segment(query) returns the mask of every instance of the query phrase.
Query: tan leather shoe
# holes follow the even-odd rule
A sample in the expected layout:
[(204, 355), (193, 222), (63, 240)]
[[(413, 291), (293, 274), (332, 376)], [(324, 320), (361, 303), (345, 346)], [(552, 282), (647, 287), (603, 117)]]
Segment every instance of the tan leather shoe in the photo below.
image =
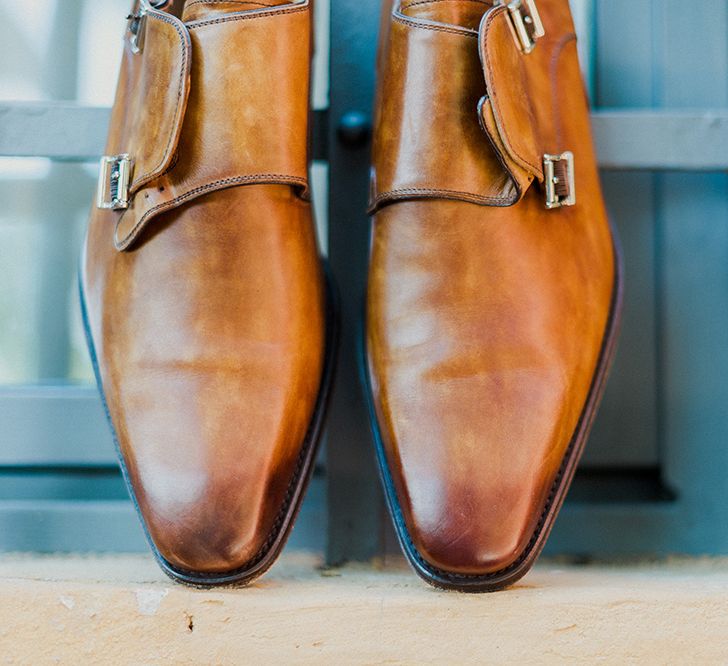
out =
[(378, 454), (388, 501), (403, 549), (417, 572), (435, 586), (465, 590), (495, 590), (514, 582), (528, 570), (544, 544), (573, 475), (598, 402), (614, 346), (620, 302), (619, 263), (601, 195), (568, 0), (539, 0), (496, 4), (469, 0), (395, 1), (380, 48), (372, 182), (373, 225), (367, 303), (366, 362)]
[(308, 190), (308, 137), (311, 10), (309, 2), (286, 3), (188, 2), (182, 20), (141, 0), (134, 5), (125, 38), (123, 62), (99, 186), (99, 199), (91, 213), (81, 272), (82, 297), (94, 364), (118, 445), (123, 471), (157, 558), (168, 575), (193, 584), (246, 582), (266, 571), (284, 544), (312, 469), (332, 367), (333, 319), (317, 247)]

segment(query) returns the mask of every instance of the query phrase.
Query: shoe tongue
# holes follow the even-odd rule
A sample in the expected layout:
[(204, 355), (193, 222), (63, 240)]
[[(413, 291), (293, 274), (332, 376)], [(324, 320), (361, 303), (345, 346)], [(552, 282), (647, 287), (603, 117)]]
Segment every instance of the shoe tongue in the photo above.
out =
[(238, 12), (255, 9), (260, 9), (265, 6), (262, 2), (248, 2), (211, 0), (188, 0), (185, 6), (182, 16), (182, 20), (186, 22), (218, 16), (234, 12)]

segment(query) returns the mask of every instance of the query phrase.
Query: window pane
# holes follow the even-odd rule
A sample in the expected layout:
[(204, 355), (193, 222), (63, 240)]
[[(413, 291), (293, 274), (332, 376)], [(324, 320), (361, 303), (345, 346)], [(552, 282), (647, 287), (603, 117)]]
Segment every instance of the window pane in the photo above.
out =
[[(0, 384), (92, 381), (92, 376), (78, 313), (76, 271), (86, 218), (95, 185), (96, 165), (53, 163), (45, 159), (0, 157), (0, 251), (2, 255), (0, 289)], [(0, 0), (0, 42), (3, 46), (3, 57), (0, 61), (0, 101), (34, 101), (69, 100), (92, 106), (111, 106), (121, 54), (127, 7), (132, 0), (34, 0), (27, 2)], [(315, 65), (314, 106), (325, 109), (328, 96), (328, 2), (317, 2), (317, 43), (319, 51)], [(325, 230), (325, 166), (317, 165), (312, 172), (320, 227)]]
[[(0, 245), (2, 249), (2, 279), (0, 283), (0, 384), (78, 382), (91, 382), (92, 376), (79, 319), (76, 280), (78, 255), (95, 178), (93, 165), (53, 163), (43, 158), (0, 158)], [(19, 3), (13, 0), (0, 0), (0, 41), (3, 45), (3, 57), (0, 67), (0, 99), (30, 101), (73, 100), (92, 105), (109, 105), (112, 99), (122, 43), (120, 37), (125, 21), (118, 0), (36, 0)]]

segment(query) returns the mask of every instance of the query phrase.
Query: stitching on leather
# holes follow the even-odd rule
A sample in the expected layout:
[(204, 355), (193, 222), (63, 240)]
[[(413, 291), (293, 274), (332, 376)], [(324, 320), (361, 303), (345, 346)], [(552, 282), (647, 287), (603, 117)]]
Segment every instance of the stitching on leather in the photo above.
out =
[(466, 29), (458, 29), (455, 27), (449, 27), (443, 24), (439, 25), (415, 21), (400, 15), (394, 14), (392, 20), (410, 27), (440, 32), (455, 34), (461, 36), (478, 37), (478, 32)]
[[(149, 17), (170, 24), (175, 30), (180, 38), (183, 54), (178, 81), (178, 87), (176, 105), (174, 116), (175, 120), (179, 113), (187, 67), (189, 53), (188, 52), (186, 35), (175, 21), (162, 14), (149, 13)], [(175, 132), (176, 125), (173, 125), (164, 152), (163, 158), (158, 165), (133, 181), (130, 189), (135, 195), (139, 187), (147, 183), (150, 176), (153, 177), (160, 175), (155, 173), (168, 158), (169, 154), (176, 131)]]
[[(495, 19), (502, 15), (505, 16), (506, 7), (500, 11), (494, 11), (489, 14), (487, 18), (483, 29), (484, 37), (482, 41), (482, 61), (487, 69), (489, 81), (492, 81), (494, 72), (488, 56), (486, 46), (489, 30)], [(502, 129), (507, 147), (513, 152), (514, 156), (521, 160), (528, 166), (535, 170), (537, 174), (541, 171), (541, 167), (533, 164), (530, 160), (526, 158), (513, 148), (508, 129), (504, 124), (498, 124), (499, 129)], [(488, 91), (490, 98), (495, 101), (498, 96), (498, 91), (493, 88)], [(529, 115), (531, 115), (530, 108)]]
[(260, 11), (254, 10), (250, 13), (231, 14), (213, 19), (194, 21), (186, 24), (189, 31), (202, 27), (230, 22), (257, 19), (297, 13), (309, 11), (309, 5), (307, 4), (302, 6), (294, 5), (293, 6), (283, 5), (278, 9), (267, 11)]
[(458, 190), (429, 188), (403, 188), (401, 189), (391, 190), (380, 194), (375, 197), (373, 201), (374, 206), (391, 197), (405, 196), (411, 194), (448, 195), (462, 197), (467, 197), (469, 200), (487, 203), (494, 203), (506, 200), (502, 197), (491, 197)]
[[(404, 9), (408, 9), (416, 6), (420, 6), (430, 4), (435, 4), (441, 2), (472, 2), (485, 5), (489, 7), (492, 5), (488, 0), (413, 0), (415, 1), (402, 3), (400, 6), (400, 10)], [(226, 1), (224, 0), (215, 0), (218, 1)], [(202, 0), (195, 0), (200, 1)]]
[[(196, 28), (233, 21), (268, 17), (309, 11), (310, 6), (308, 2), (301, 6), (291, 6), (283, 5), (281, 9), (250, 14), (235, 14), (205, 21), (199, 21), (185, 24), (190, 31)], [(179, 110), (180, 100), (182, 92), (182, 83), (187, 68), (188, 52), (186, 41), (183, 32), (175, 22), (163, 15), (159, 16), (150, 14), (154, 18), (168, 23), (173, 26), (181, 38), (183, 51), (183, 59), (178, 90), (177, 105), (175, 112), (175, 117)], [(160, 173), (154, 173), (159, 169), (159, 165), (133, 181), (130, 189), (135, 196), (141, 192), (141, 188), (155, 178), (161, 177), (171, 171), (172, 165)], [(124, 239), (128, 239), (151, 212), (150, 210), (133, 228)], [(174, 135), (174, 130), (170, 135), (165, 151), (165, 157), (162, 162), (166, 161)], [(301, 178), (305, 188), (308, 182)], [(188, 192), (181, 196), (185, 197), (191, 193)], [(272, 177), (279, 177), (277, 173)], [(217, 0), (221, 2), (230, 0)], [(201, 2), (206, 0), (197, 0)]]
[(252, 175), (232, 177), (211, 182), (188, 191), (166, 202), (158, 204), (147, 211), (117, 245), (117, 248), (124, 249), (135, 238), (138, 232), (155, 213), (172, 208), (181, 203), (202, 194), (235, 185), (254, 182), (265, 183), (275, 179), (274, 184), (300, 185), (305, 188), (309, 187), (307, 179), (283, 174), (256, 174)]
[[(501, 12), (495, 11), (490, 14), (486, 20), (484, 28), (484, 33), (485, 37), (482, 42), (483, 55), (482, 59), (488, 70), (488, 76), (491, 81), (494, 79), (494, 72), (490, 60), (487, 56), (486, 48), (487, 38), (490, 28), (495, 19), (502, 15), (505, 16), (505, 7)], [(524, 157), (517, 151), (513, 148), (508, 128), (505, 124), (498, 124), (499, 129), (502, 129), (506, 145), (514, 154), (518, 158), (538, 173), (540, 171), (540, 167), (534, 164), (528, 159)], [(499, 92), (493, 87), (489, 92), (490, 98), (495, 102)], [(529, 108), (529, 116), (531, 112)], [(530, 121), (533, 122), (533, 117)]]
[(191, 2), (187, 2), (184, 9), (197, 5), (227, 4), (252, 5), (263, 7), (274, 7), (279, 5), (257, 1), (245, 0), (194, 0)]
[(554, 49), (549, 66), (549, 70), (551, 83), (552, 101), (552, 107), (554, 119), (555, 130), (556, 150), (560, 152), (563, 139), (563, 135), (561, 123), (561, 117), (559, 99), (559, 89), (557, 76), (560, 59), (565, 50), (566, 46), (577, 41), (577, 37), (575, 33), (568, 33), (562, 37)]

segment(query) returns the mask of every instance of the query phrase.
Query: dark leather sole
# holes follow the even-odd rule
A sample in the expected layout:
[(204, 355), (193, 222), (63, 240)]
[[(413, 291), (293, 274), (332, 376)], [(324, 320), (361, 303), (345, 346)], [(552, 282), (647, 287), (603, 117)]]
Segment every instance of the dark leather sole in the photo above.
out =
[(503, 589), (513, 584), (530, 570), (543, 548), (569, 488), (591, 428), (604, 389), (615, 351), (621, 319), (623, 295), (623, 264), (621, 248), (616, 231), (612, 225), (612, 234), (615, 262), (615, 276), (610, 311), (597, 367), (585, 405), (552, 487), (536, 528), (525, 549), (512, 564), (498, 571), (485, 574), (463, 574), (442, 570), (432, 565), (419, 553), (406, 527), (386, 458), (372, 397), (366, 350), (366, 336), (362, 335), (360, 350), (360, 369), (369, 412), (369, 419), (375, 444), (376, 457), (388, 507), (400, 545), (408, 561), (418, 575), (429, 584), (439, 588), (464, 592), (491, 592)]
[(111, 419), (101, 381), (95, 349), (88, 321), (82, 284), (79, 277), (79, 291), (84, 329), (98, 388), (109, 424), (124, 480), (151, 549), (159, 565), (167, 575), (178, 582), (197, 587), (207, 587), (225, 585), (246, 585), (262, 575), (271, 567), (284, 547), (293, 525), (312, 474), (333, 381), (336, 355), (338, 347), (338, 299), (328, 266), (324, 260), (327, 305), (326, 310), (326, 350), (320, 388), (312, 420), (297, 461), (294, 476), (271, 532), (259, 552), (243, 566), (227, 572), (215, 573), (188, 571), (174, 566), (163, 557), (154, 544), (137, 501), (120, 448), (116, 432)]

